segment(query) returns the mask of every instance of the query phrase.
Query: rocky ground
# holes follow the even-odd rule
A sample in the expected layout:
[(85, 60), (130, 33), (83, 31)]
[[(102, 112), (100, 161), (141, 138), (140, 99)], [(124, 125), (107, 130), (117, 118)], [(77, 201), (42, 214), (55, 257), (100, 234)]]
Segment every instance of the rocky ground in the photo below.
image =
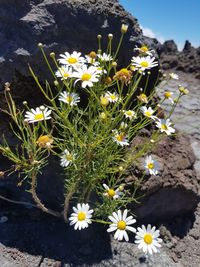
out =
[[(181, 217), (176, 217), (164, 224), (159, 226), (164, 240), (163, 247), (160, 254), (147, 258), (137, 248), (131, 239), (129, 243), (115, 241), (112, 236), (108, 235), (104, 226), (93, 224), (88, 230), (77, 232), (67, 226), (63, 223), (45, 215), (34, 209), (22, 209), (13, 205), (1, 202), (1, 210), (0, 253), (0, 267), (39, 267), (82, 266), (128, 266), (145, 267), (149, 266), (158, 267), (196, 267), (200, 266), (200, 204), (197, 208), (195, 212)], [(177, 129), (189, 135), (191, 144), (197, 159), (195, 163), (198, 178), (200, 181), (200, 149), (199, 145), (200, 133), (200, 100), (199, 96), (200, 84), (191, 74), (184, 74), (180, 73), (180, 81), (171, 81), (168, 85), (164, 84), (159, 86), (159, 90), (160, 94), (166, 90), (172, 90), (176, 94), (178, 85), (181, 84), (189, 89), (190, 94), (183, 98), (173, 117)]]

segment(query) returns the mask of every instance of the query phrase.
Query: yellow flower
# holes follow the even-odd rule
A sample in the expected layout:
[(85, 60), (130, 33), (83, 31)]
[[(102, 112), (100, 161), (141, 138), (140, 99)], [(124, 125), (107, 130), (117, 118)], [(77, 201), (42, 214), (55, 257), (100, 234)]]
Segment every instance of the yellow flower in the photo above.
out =
[(116, 73), (113, 78), (115, 80), (119, 80), (123, 82), (125, 82), (125, 84), (126, 84), (130, 83), (132, 76), (132, 72), (126, 68), (123, 68), (117, 72)]
[(109, 103), (109, 101), (107, 97), (103, 96), (102, 97), (101, 95), (100, 100), (102, 106), (107, 106)]
[(53, 144), (53, 139), (48, 135), (43, 135), (39, 137), (36, 143), (37, 143), (38, 146), (44, 148), (51, 148), (52, 142)]
[(146, 95), (146, 94), (143, 93), (141, 94), (138, 96), (137, 95), (138, 100), (144, 103), (148, 103), (148, 99)]

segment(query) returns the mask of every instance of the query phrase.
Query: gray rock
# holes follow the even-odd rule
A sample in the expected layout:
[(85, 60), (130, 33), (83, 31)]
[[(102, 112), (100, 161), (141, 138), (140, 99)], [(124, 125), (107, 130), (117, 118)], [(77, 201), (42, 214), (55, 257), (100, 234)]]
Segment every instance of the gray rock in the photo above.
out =
[(121, 50), (126, 51), (121, 58), (124, 64), (129, 61), (133, 53), (133, 48), (135, 44), (146, 43), (152, 47), (156, 48), (158, 44), (157, 41), (143, 36), (136, 19), (123, 9), (117, 0), (79, 0), (27, 0), (23, 1), (17, 0), (6, 0), (0, 2), (0, 26), (1, 30), (0, 37), (0, 78), (2, 82), (10, 81), (13, 77), (17, 76), (16, 71), (25, 76), (30, 76), (27, 64), (30, 63), (42, 80), (49, 79), (51, 77), (37, 45), (40, 42), (44, 44), (44, 48), (47, 53), (54, 51), (58, 54), (68, 51), (78, 50), (87, 53), (93, 50), (97, 50), (97, 42), (96, 38), (97, 34), (102, 34), (103, 38), (104, 48), (106, 42), (108, 33), (114, 33), (114, 46), (116, 46), (120, 33), (121, 24), (125, 23), (129, 25), (129, 30), (125, 37), (124, 43)]
[[(153, 157), (160, 163), (160, 173), (155, 176), (147, 176), (143, 185), (142, 186), (140, 193), (144, 194), (144, 198), (140, 199), (140, 204), (135, 207), (138, 218), (148, 222), (154, 223), (160, 221), (166, 221), (178, 216), (183, 216), (189, 213), (194, 212), (200, 199), (199, 194), (199, 185), (198, 180), (194, 166), (196, 158), (195, 157), (191, 147), (189, 137), (178, 134), (175, 138), (166, 137), (161, 140), (153, 151)], [(133, 177), (133, 181), (138, 181), (136, 177)], [(141, 176), (141, 173), (137, 173), (137, 177)], [(131, 182), (131, 177), (128, 178)], [(138, 138), (136, 142), (138, 142)]]

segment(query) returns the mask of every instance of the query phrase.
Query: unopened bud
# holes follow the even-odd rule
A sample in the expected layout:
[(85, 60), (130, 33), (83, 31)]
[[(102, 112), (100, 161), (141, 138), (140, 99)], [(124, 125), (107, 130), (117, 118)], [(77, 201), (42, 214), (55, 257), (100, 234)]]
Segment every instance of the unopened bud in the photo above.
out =
[(100, 118), (104, 120), (108, 117), (107, 116), (106, 113), (102, 112), (100, 115)]
[(113, 39), (113, 34), (109, 33), (111, 34), (108, 34), (108, 39), (111, 40)]
[(107, 85), (111, 83), (112, 83), (112, 81), (111, 77), (106, 77), (104, 81), (106, 85), (107, 83)]
[(50, 55), (51, 58), (55, 58), (55, 53), (53, 52), (51, 52)]
[(45, 108), (42, 104), (40, 107), (41, 112), (42, 111), (46, 110), (45, 109)]
[(28, 104), (27, 101), (23, 101), (22, 103), (23, 105), (27, 105)]
[(89, 57), (93, 59), (97, 58), (96, 57), (96, 52), (95, 51), (91, 51), (89, 54)]
[(112, 67), (116, 68), (117, 66), (117, 62), (115, 61), (112, 62)]
[(54, 84), (57, 88), (59, 85), (58, 81), (56, 80), (55, 79)]
[(125, 169), (121, 166), (119, 166), (119, 171), (123, 171)]
[(120, 192), (124, 191), (124, 186), (126, 185), (123, 184), (119, 186), (119, 191), (122, 191)]
[(98, 34), (97, 37), (99, 40), (102, 38), (102, 35)]
[(41, 48), (43, 47), (43, 44), (42, 43), (38, 43), (38, 47)]
[(128, 25), (126, 24), (122, 24), (121, 28), (121, 32), (124, 33), (126, 33), (128, 29)]
[(106, 97), (102, 96), (100, 98), (101, 105), (106, 106), (109, 104), (109, 101)]

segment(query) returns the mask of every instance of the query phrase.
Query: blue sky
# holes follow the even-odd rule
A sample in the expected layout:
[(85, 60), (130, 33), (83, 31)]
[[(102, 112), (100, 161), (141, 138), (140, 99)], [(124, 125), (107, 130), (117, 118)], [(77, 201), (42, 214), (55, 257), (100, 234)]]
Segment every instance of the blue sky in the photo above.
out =
[(189, 40), (195, 47), (200, 46), (200, 0), (151, 0), (153, 1), (145, 0), (118, 0), (124, 7), (127, 10), (134, 16), (138, 19), (139, 24), (142, 26), (144, 33), (150, 37), (155, 37), (162, 42), (165, 40), (174, 39), (177, 44), (179, 49), (183, 47), (185, 40)]

